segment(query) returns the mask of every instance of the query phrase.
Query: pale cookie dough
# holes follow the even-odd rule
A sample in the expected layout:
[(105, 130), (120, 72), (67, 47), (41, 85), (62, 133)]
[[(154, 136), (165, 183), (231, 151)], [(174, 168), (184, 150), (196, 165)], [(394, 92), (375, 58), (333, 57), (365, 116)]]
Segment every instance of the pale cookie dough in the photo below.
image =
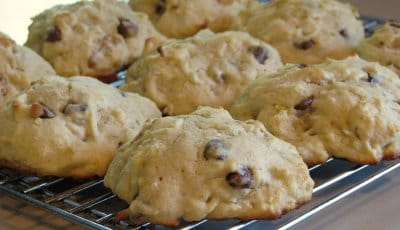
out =
[(118, 147), (124, 143), (131, 140), (138, 134), (147, 118), (155, 118), (160, 117), (161, 113), (151, 101), (136, 94), (124, 93), (111, 86), (102, 83), (93, 78), (81, 77), (62, 78), (53, 76), (39, 80), (21, 94), (14, 98), (0, 114), (0, 165), (12, 168), (31, 174), (82, 178), (96, 175), (103, 176)]
[(359, 55), (363, 58), (370, 61), (377, 61), (383, 65), (387, 66), (393, 70), (398, 74), (400, 74), (400, 23), (396, 22), (387, 22), (376, 30), (375, 31), (372, 36), (366, 39), (359, 45), (357, 50)]
[(156, 48), (165, 38), (157, 32), (145, 14), (132, 11), (127, 3), (114, 0), (99, 0), (95, 1), (83, 1), (68, 5), (59, 5), (49, 9), (34, 17), (32, 23), (29, 28), (29, 34), (26, 45), (33, 49), (51, 63), (59, 75), (66, 76), (70, 76), (83, 75), (96, 77), (106, 81), (115, 79), (115, 73), (130, 64), (144, 52), (150, 51)]
[(132, 221), (137, 224), (144, 221), (167, 225), (177, 225), (180, 218), (189, 221), (196, 221), (204, 218), (211, 219), (274, 219), (310, 200), (314, 184), (305, 165), (296, 149), (291, 145), (273, 136), (267, 132), (261, 123), (252, 120), (246, 122), (234, 121), (226, 110), (202, 107), (192, 114), (156, 119), (146, 123), (139, 137), (133, 142), (123, 146), (112, 161), (105, 177), (105, 185), (121, 198), (130, 204), (129, 211)]
[(150, 19), (158, 30), (165, 35), (172, 38), (183, 38), (191, 36), (195, 34), (202, 29), (209, 28), (215, 32), (219, 32), (227, 30), (231, 25), (233, 20), (239, 14), (240, 10), (245, 9), (251, 0), (169, 0), (130, 0), (131, 7), (136, 11), (140, 11), (148, 14)]
[(30, 86), (31, 82), (47, 76), (55, 75), (55, 72), (50, 65), (44, 59), (28, 48), (19, 46), (10, 38), (6, 35), (0, 32), (0, 111), (4, 108), (7, 102), (20, 91)]
[(258, 78), (240, 98), (235, 102), (230, 111), (235, 118), (243, 120), (252, 119), (260, 120), (272, 134), (296, 146), (307, 164), (323, 163), (331, 156), (347, 159), (354, 162), (364, 164), (377, 163), (383, 159), (392, 159), (400, 156), (400, 80), (394, 72), (376, 63), (368, 62), (356, 57), (351, 57), (340, 61), (329, 61), (323, 64), (310, 66), (289, 67), (268, 78)]
[(325, 61), (327, 57), (335, 59), (341, 59), (346, 57), (355, 53), (355, 48), (364, 37), (364, 32), (362, 22), (357, 20), (358, 14), (355, 9), (349, 5), (333, 0), (274, 0), (270, 3), (255, 7), (251, 7), (241, 13), (241, 17), (237, 17), (234, 29), (245, 31), (277, 48), (281, 55), (283, 62), (288, 63), (295, 63), (310, 64), (321, 63)]
[(214, 33), (208, 30), (199, 32), (196, 36), (182, 40), (173, 40), (158, 48), (158, 53), (143, 57), (130, 67), (127, 74), (127, 84), (122, 87), (123, 90), (132, 91), (151, 98), (165, 114), (171, 115), (191, 113), (200, 105), (215, 107), (222, 107), (228, 109), (236, 98), (240, 96), (250, 83), (260, 75), (274, 72), (282, 66), (278, 52), (271, 46), (242, 32), (234, 32)]

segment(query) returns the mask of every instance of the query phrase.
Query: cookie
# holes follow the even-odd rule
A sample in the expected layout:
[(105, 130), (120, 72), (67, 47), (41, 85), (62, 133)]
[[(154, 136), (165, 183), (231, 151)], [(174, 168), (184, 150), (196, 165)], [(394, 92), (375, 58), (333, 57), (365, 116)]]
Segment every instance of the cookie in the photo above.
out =
[(254, 119), (261, 121), (272, 134), (296, 146), (305, 161), (309, 165), (323, 163), (331, 156), (342, 158), (361, 164), (373, 164), (385, 159), (397, 158), (400, 154), (400, 80), (394, 72), (376, 63), (368, 62), (356, 57), (352, 57), (339, 61), (331, 60), (323, 64), (307, 66), (292, 66), (284, 69), (269, 78), (258, 78), (240, 98), (235, 102), (230, 111), (235, 118), (243, 120)]
[(160, 42), (164, 40), (163, 36), (157, 32), (145, 14), (133, 12), (127, 3), (114, 0), (99, 0), (97, 1), (81, 1), (73, 4), (65, 5), (59, 5), (49, 9), (34, 17), (32, 23), (29, 28), (29, 35), (26, 44), (50, 62), (58, 74), (62, 76), (71, 76), (82, 75), (96, 77), (104, 81), (115, 80), (115, 73), (129, 65), (144, 52), (150, 51), (156, 48)]
[(55, 77), (42, 78), (12, 100), (4, 110), (0, 112), (0, 165), (17, 169), (30, 174), (83, 178), (97, 175), (103, 176), (118, 147), (128, 140), (132, 140), (141, 129), (146, 119), (160, 117), (160, 112), (154, 104), (149, 100), (136, 94), (123, 93), (111, 86), (102, 83), (93, 78), (81, 77), (62, 78), (54, 76)]
[(4, 108), (7, 102), (20, 91), (30, 86), (31, 82), (47, 76), (55, 75), (55, 72), (49, 64), (29, 48), (19, 46), (10, 38), (6, 35), (0, 32), (0, 111)]
[(327, 57), (335, 59), (341, 59), (346, 57), (355, 53), (355, 48), (364, 37), (364, 32), (362, 22), (357, 19), (358, 15), (357, 11), (348, 4), (341, 3), (334, 0), (274, 0), (270, 3), (255, 7), (251, 7), (243, 11), (235, 23), (234, 29), (245, 31), (277, 48), (282, 58), (283, 62), (288, 63), (314, 64), (324, 62)]
[(163, 45), (158, 49), (158, 53), (146, 56), (140, 59), (129, 68), (127, 74), (127, 84), (122, 87), (123, 90), (132, 91), (151, 98), (165, 114), (172, 115), (189, 113), (194, 111), (199, 105), (217, 107), (229, 108), (234, 101), (258, 75), (274, 72), (282, 66), (278, 52), (273, 47), (242, 32), (234, 32), (214, 33), (208, 30), (200, 31), (196, 36), (182, 40), (172, 40)]
[(221, 32), (226, 30), (231, 26), (233, 19), (237, 16), (239, 12), (247, 6), (251, 0), (193, 0), (189, 1), (185, 0), (130, 0), (131, 7), (136, 11), (140, 11), (148, 14), (150, 19), (158, 30), (165, 35), (172, 38), (185, 38), (193, 35), (202, 29), (208, 28), (216, 32)]
[(393, 70), (398, 74), (400, 74), (400, 23), (396, 22), (388, 22), (376, 29), (372, 36), (368, 38), (361, 42), (357, 49), (358, 54), (363, 58), (370, 61), (376, 61), (383, 65), (387, 66)]
[(105, 185), (121, 198), (130, 204), (129, 211), (132, 221), (138, 224), (143, 221), (167, 225), (178, 225), (181, 218), (187, 221), (196, 221), (204, 218), (213, 219), (274, 219), (285, 213), (310, 200), (313, 186), (308, 170), (297, 151), (293, 146), (273, 136), (265, 130), (262, 124), (256, 121), (241, 122), (232, 119), (228, 112), (222, 109), (214, 109), (206, 107), (201, 107), (192, 114), (156, 119), (146, 123), (139, 137), (133, 142), (123, 145), (110, 165), (105, 178)]

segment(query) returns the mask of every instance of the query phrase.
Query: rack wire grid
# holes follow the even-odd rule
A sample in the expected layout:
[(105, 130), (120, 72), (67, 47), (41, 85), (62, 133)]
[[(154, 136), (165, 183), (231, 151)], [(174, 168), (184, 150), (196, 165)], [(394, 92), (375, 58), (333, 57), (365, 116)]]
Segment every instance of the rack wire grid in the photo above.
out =
[[(121, 200), (108, 189), (104, 187), (102, 178), (94, 178), (86, 180), (76, 180), (64, 178), (23, 176), (11, 170), (2, 168), (0, 172), (0, 189), (14, 196), (50, 212), (59, 215), (76, 223), (95, 229), (163, 229), (164, 227), (148, 223), (138, 226), (134, 226), (127, 219), (116, 223), (115, 216), (118, 212), (128, 207), (128, 204)], [(243, 221), (237, 220), (216, 221), (212, 220), (204, 220), (190, 223), (182, 222), (178, 228), (183, 229), (229, 229), (233, 230), (253, 228), (272, 229), (287, 229), (319, 212), (396, 169), (400, 167), (400, 159), (391, 161), (384, 161), (377, 165), (359, 165), (342, 160), (331, 158), (327, 163), (309, 168), (310, 173), (315, 183), (313, 191), (313, 198), (310, 202), (274, 221), (260, 220)], [(363, 17), (367, 37), (378, 24), (382, 23), (381, 20), (367, 17)], [(110, 85), (117, 86), (123, 83), (124, 73), (120, 73), (119, 80)]]

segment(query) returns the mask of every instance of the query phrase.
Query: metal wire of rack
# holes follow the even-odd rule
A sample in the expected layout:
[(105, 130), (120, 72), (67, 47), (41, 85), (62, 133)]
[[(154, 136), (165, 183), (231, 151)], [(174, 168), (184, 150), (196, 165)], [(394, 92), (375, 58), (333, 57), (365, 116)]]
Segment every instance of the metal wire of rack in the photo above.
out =
[[(5, 169), (0, 169), (0, 189), (14, 196), (41, 208), (80, 224), (95, 229), (146, 229), (163, 228), (149, 223), (138, 226), (134, 226), (128, 221), (115, 222), (115, 214), (124, 209), (129, 205), (116, 197), (109, 189), (105, 188), (101, 178), (94, 178), (87, 180), (75, 180), (64, 178), (23, 176), (11, 170)], [(313, 198), (311, 202), (285, 215), (281, 219), (272, 221), (260, 220), (243, 221), (235, 220), (218, 221), (210, 220), (202, 220), (198, 222), (190, 223), (182, 222), (178, 229), (229, 229), (234, 230), (250, 228), (275, 229), (287, 229), (306, 219), (346, 197), (394, 170), (400, 168), (400, 160), (386, 161), (376, 165), (359, 165), (342, 160), (332, 158), (326, 164), (313, 166), (309, 170), (311, 175), (315, 182), (315, 187), (313, 191)], [(366, 31), (370, 33), (382, 20), (364, 17)], [(124, 73), (121, 73), (117, 82), (111, 84), (118, 87), (123, 81)]]

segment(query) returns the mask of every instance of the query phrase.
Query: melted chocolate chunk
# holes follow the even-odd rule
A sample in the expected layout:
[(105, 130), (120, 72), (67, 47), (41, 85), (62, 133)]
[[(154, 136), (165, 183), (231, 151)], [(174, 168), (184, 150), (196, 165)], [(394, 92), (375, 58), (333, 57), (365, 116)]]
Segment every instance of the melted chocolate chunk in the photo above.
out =
[(380, 82), (379, 78), (376, 74), (368, 73), (366, 74), (368, 74), (368, 78), (367, 81), (371, 83), (376, 84)]
[(249, 51), (253, 54), (256, 59), (260, 64), (264, 64), (266, 62), (264, 61), (268, 59), (268, 49), (264, 47), (258, 46), (253, 46), (249, 48)]
[(314, 98), (314, 96), (311, 96), (303, 100), (294, 106), (295, 109), (298, 110), (305, 110), (309, 108), (313, 102)]
[(164, 0), (162, 0), (156, 4), (155, 9), (155, 13), (160, 16), (166, 11), (166, 1)]
[(348, 39), (346, 38), (350, 38), (349, 37), (347, 30), (343, 29), (342, 28), (339, 32), (339, 33), (342, 37)]
[(85, 112), (87, 110), (88, 106), (89, 105), (83, 104), (69, 104), (65, 107), (64, 112), (66, 114), (70, 114), (78, 112)]
[(211, 139), (207, 144), (204, 150), (204, 156), (206, 160), (212, 159), (219, 160), (223, 160), (227, 158), (228, 152), (226, 144), (221, 140), (215, 139)]
[(234, 188), (238, 188), (242, 189), (247, 188), (251, 188), (253, 184), (253, 182), (252, 173), (250, 169), (246, 167), (242, 167), (237, 171), (229, 173), (226, 177), (226, 182), (227, 180), (228, 184)]
[(119, 20), (119, 24), (117, 28), (119, 34), (120, 34), (125, 38), (127, 38), (135, 36), (138, 32), (138, 26), (129, 20), (128, 19), (120, 18)]
[(41, 104), (37, 103), (33, 103), (31, 106), (31, 116), (34, 118), (48, 119), (53, 118), (56, 116), (54, 112), (47, 107)]
[(56, 26), (55, 26), (52, 31), (51, 30), (47, 37), (46, 41), (50, 42), (54, 42), (61, 41), (62, 39), (62, 33), (60, 29)]
[(297, 42), (294, 44), (296, 48), (304, 50), (307, 50), (311, 48), (316, 44), (314, 40), (310, 39), (311, 40), (307, 40), (302, 42)]
[(298, 68), (302, 69), (308, 67), (308, 65), (304, 64), (298, 64), (298, 66), (297, 64)]
[(157, 51), (161, 57), (164, 57), (164, 52), (162, 46), (159, 46), (157, 49)]

